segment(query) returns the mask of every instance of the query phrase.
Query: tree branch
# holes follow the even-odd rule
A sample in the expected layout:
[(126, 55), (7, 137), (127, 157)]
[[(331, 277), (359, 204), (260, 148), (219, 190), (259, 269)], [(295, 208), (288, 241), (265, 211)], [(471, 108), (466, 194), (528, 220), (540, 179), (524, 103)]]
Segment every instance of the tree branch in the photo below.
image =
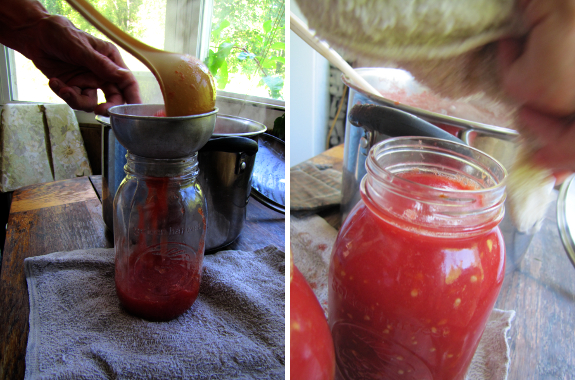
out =
[[(255, 57), (254, 56), (254, 61), (255, 61), (258, 68), (263, 74), (264, 78), (268, 76), (266, 71), (265, 70), (262, 66), (260, 61)], [(234, 45), (233, 49), (237, 49), (242, 51), (248, 54), (251, 54), (247, 48), (243, 47), (239, 47)]]

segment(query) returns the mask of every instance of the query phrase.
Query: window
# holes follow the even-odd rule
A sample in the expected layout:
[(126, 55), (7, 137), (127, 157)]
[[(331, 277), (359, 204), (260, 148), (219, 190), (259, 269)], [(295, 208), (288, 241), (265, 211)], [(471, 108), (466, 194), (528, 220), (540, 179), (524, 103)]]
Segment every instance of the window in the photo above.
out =
[[(220, 110), (236, 102), (270, 106), (280, 112), (283, 107), (283, 83), (285, 75), (285, 9), (283, 0), (200, 0), (89, 0), (102, 14), (125, 31), (149, 45), (160, 49), (191, 54), (199, 57), (208, 64), (218, 82), (218, 98)], [(5, 48), (0, 51), (0, 65), (1, 101), (25, 101), (63, 103), (48, 87), (46, 78), (33, 64), (19, 53)], [(143, 103), (164, 103), (159, 86), (150, 71), (141, 62), (120, 48), (123, 59), (136, 76), (140, 85)], [(70, 19), (77, 27), (99, 38), (108, 40), (63, 0), (41, 0), (50, 13), (63, 15)], [(232, 106), (230, 112), (222, 112), (239, 115)]]
[(248, 2), (241, 0), (214, 0), (209, 51), (206, 62), (214, 75), (219, 89), (235, 93), (244, 93), (261, 97), (269, 97), (275, 99), (283, 99), (283, 90), (285, 67), (285, 4), (283, 0), (252, 0)]

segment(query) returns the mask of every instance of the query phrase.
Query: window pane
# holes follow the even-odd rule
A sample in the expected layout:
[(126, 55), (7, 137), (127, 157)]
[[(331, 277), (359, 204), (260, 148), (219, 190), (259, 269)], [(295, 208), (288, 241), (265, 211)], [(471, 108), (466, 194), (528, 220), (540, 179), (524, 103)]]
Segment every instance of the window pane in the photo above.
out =
[(18, 52), (14, 52), (14, 63), (11, 68), (16, 71), (16, 84), (13, 96), (14, 100), (54, 103), (64, 103), (64, 101), (55, 95), (48, 85), (48, 79), (36, 68), (32, 62)]
[(283, 99), (283, 88), (285, 76), (285, 2), (281, 0), (213, 0), (212, 23), (209, 54), (205, 61), (216, 78), (218, 89), (241, 94), (279, 99)]

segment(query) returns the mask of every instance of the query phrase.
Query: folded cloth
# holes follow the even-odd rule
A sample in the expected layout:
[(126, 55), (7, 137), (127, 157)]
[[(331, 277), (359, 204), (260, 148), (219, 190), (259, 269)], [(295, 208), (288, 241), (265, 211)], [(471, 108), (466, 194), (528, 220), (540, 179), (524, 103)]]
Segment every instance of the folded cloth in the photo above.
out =
[(92, 173), (77, 119), (73, 110), (66, 104), (7, 104), (0, 107), (0, 140), (3, 144), (0, 148), (0, 191), (5, 192), (12, 191), (22, 187), (34, 184), (91, 175)]
[(224, 251), (205, 257), (200, 295), (189, 311), (169, 322), (150, 322), (130, 315), (121, 308), (115, 291), (114, 278), (114, 249), (93, 249), (54, 253), (26, 259), (25, 268), (30, 300), (30, 328), (26, 357), (26, 379), (234, 379), (284, 379), (285, 366), (284, 341), (285, 253), (272, 245), (253, 252), (237, 251)]
[[(290, 242), (292, 249), (294, 264), (310, 284), (327, 317), (328, 273), (330, 256), (338, 232), (322, 218), (318, 216), (303, 218), (290, 217)], [(466, 380), (506, 380), (510, 359), (510, 351), (507, 335), (516, 312), (494, 309), (491, 314), (478, 347), (473, 358), (467, 373)]]
[(2, 143), (0, 147), (0, 191), (7, 192), (26, 186), (38, 183), (50, 182), (54, 180), (51, 170), (47, 147), (42, 108), (37, 104), (5, 104), (0, 109), (0, 139)]
[(295, 211), (310, 210), (316, 210), (341, 203), (341, 194), (342, 172), (329, 167), (313, 164), (308, 162), (304, 162), (295, 166), (290, 169), (290, 209)]
[(92, 175), (92, 173), (84, 143), (79, 126), (74, 110), (66, 104), (45, 104), (43, 107), (49, 134), (51, 147), (53, 171), (55, 180), (59, 180)]

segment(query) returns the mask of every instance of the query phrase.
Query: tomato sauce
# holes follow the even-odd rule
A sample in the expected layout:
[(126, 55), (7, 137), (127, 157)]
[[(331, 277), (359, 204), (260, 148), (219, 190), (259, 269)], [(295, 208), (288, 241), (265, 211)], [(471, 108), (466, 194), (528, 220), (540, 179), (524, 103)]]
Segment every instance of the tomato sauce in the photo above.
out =
[[(465, 235), (451, 236), (443, 234), (441, 237), (414, 227), (407, 228), (405, 223), (393, 216), (366, 206), (367, 198), (362, 194), (363, 199), (352, 211), (341, 228), (334, 248), (329, 274), (329, 323), (334, 341), (339, 379), (383, 379), (452, 380), (463, 379), (482, 335), (486, 323), (498, 295), (504, 276), (504, 243), (498, 227)], [(473, 190), (478, 186), (449, 177), (415, 171), (402, 174), (403, 178), (440, 189)]]
[(126, 310), (135, 315), (154, 321), (170, 320), (184, 313), (195, 301), (199, 293), (202, 258), (187, 245), (169, 240), (169, 234), (181, 234), (177, 227), (166, 227), (165, 223), (169, 218), (167, 195), (171, 178), (155, 178), (144, 181), (148, 191), (148, 199), (141, 205), (137, 206), (138, 219), (136, 242), (127, 259), (127, 263), (119, 263), (117, 258), (127, 256), (116, 254), (116, 288), (119, 299)]
[(456, 180), (452, 177), (432, 174), (418, 170), (414, 170), (398, 174), (398, 177), (423, 185), (429, 186), (437, 189), (452, 190), (478, 190), (479, 188), (476, 183), (468, 180), (460, 179)]
[[(130, 286), (127, 282), (116, 282), (117, 294), (124, 308), (130, 313), (152, 321), (163, 321), (172, 319), (182, 314), (192, 306), (198, 296), (200, 281), (196, 270), (175, 265), (163, 263), (159, 259), (155, 258), (141, 264), (141, 268), (133, 273), (133, 277), (145, 279), (148, 281), (137, 281)], [(171, 275), (162, 277), (157, 281), (153, 281), (158, 272), (158, 268), (163, 271), (168, 271)], [(182, 286), (178, 283), (184, 278), (188, 278), (189, 286)]]

